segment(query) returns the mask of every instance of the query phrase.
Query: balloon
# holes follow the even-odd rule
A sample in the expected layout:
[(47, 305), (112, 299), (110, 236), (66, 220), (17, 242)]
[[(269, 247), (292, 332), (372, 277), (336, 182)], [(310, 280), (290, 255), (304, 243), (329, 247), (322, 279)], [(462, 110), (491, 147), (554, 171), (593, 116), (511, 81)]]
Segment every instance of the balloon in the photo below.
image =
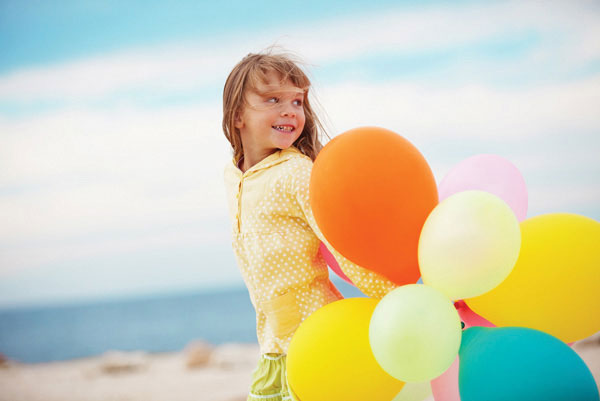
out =
[(570, 348), (557, 338), (537, 330), (519, 327), (491, 328), (474, 327), (464, 331), (460, 353), (459, 388), (462, 401), (494, 401), (499, 400), (556, 401), (574, 400), (583, 401), (599, 401), (599, 396), (597, 386), (591, 373), (581, 358)]
[[(459, 374), (460, 360), (458, 356), (451, 366), (441, 375), (431, 381), (431, 388), (435, 401), (461, 401), (459, 390)], [(474, 313), (465, 305), (464, 307), (472, 313)], [(461, 308), (457, 308), (460, 316), (461, 313)], [(472, 327), (468, 323), (465, 327)], [(460, 318), (464, 321), (463, 314)], [(478, 318), (485, 321), (486, 320), (480, 317)], [(400, 394), (404, 393), (404, 388), (403, 390)], [(492, 325), (487, 327), (493, 327)]]
[(322, 149), (313, 166), (310, 184), (310, 201), (317, 224), (329, 243), (345, 257), (356, 264), (385, 276), (399, 285), (416, 282), (419, 277), (417, 250), (420, 231), (428, 214), (438, 202), (436, 183), (430, 168), (423, 156), (409, 141), (391, 131), (382, 128), (364, 127), (348, 131), (334, 138)]
[(590, 218), (574, 214), (562, 213), (554, 213), (530, 218), (521, 223), (522, 245), (518, 260), (511, 274), (495, 289), (481, 296), (465, 300), (469, 307), (476, 313), (498, 326), (524, 326), (544, 331), (566, 342), (572, 342), (588, 337), (600, 330), (600, 223)]
[(426, 401), (424, 400), (432, 395), (431, 386), (429, 380), (424, 382), (406, 383), (396, 397), (395, 397), (390, 401)]
[(352, 281), (344, 274), (332, 253), (327, 248), (324, 243), (321, 243), (319, 249), (320, 252), (330, 269), (346, 282), (353, 285)]
[(428, 380), (440, 375), (451, 365), (457, 354), (460, 344), (462, 330), (458, 314), (452, 303), (442, 293), (431, 287), (419, 284), (410, 284), (393, 289), (379, 302), (373, 314), (369, 328), (369, 339), (375, 358), (384, 370), (397, 379), (408, 382), (418, 382)]
[(459, 357), (457, 356), (451, 366), (441, 375), (431, 381), (431, 388), (435, 401), (461, 401), (458, 384), (459, 372)]
[(508, 205), (495, 195), (482, 191), (466, 191), (453, 195), (441, 202), (432, 212), (424, 224), (419, 243), (419, 262), (424, 284), (431, 285), (442, 292), (451, 299), (456, 300), (480, 295), (494, 288), (506, 278), (512, 269), (518, 257), (521, 239), (519, 224), (514, 214)]
[(366, 298), (348, 298), (331, 303), (319, 309), (308, 317), (299, 327), (293, 337), (288, 350), (287, 363), (287, 374), (290, 387), (301, 401), (339, 400), (350, 401), (389, 401), (400, 392), (404, 383), (395, 379), (382, 370), (374, 358), (370, 348), (368, 338), (370, 319), (378, 300)]
[(509, 161), (501, 156), (490, 154), (480, 154), (466, 159), (454, 166), (441, 182), (439, 188), (440, 201), (455, 193), (467, 190), (481, 190), (489, 192), (503, 199), (513, 210), (519, 221), (526, 219), (528, 203), (528, 194), (524, 178), (518, 169)]
[(465, 323), (465, 329), (473, 326), (492, 327), (496, 327), (496, 326), (484, 318), (478, 315), (470, 309), (466, 303), (462, 300), (454, 302), (454, 305), (457, 310), (460, 317), (461, 321)]

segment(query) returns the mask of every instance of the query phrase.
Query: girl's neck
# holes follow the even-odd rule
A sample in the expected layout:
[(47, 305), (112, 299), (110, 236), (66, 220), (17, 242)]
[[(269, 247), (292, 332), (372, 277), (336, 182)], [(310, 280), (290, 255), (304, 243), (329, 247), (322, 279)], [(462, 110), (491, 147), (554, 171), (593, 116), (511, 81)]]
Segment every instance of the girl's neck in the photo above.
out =
[(280, 149), (274, 149), (258, 154), (247, 154), (245, 151), (241, 159), (238, 163), (238, 166), (242, 172), (245, 172), (264, 159)]

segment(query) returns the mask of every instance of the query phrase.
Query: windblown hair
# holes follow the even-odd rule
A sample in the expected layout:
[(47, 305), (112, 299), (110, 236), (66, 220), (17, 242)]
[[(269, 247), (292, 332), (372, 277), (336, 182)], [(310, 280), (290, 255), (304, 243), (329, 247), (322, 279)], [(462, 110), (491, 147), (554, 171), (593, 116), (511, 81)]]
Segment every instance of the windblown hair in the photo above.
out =
[(311, 84), (309, 78), (298, 66), (291, 56), (284, 54), (275, 54), (270, 51), (265, 53), (249, 54), (245, 57), (233, 68), (226, 81), (223, 92), (223, 113), (222, 128), (233, 149), (234, 160), (239, 161), (243, 156), (243, 150), (240, 132), (235, 126), (236, 119), (247, 105), (245, 94), (250, 90), (255, 90), (260, 82), (267, 83), (266, 75), (270, 72), (276, 72), (280, 77), (282, 82), (290, 81), (294, 85), (305, 90), (303, 105), (305, 117), (305, 123), (303, 131), (293, 145), (304, 154), (308, 156), (314, 161), (322, 146), (319, 138), (320, 132), (324, 132), (323, 126), (310, 104), (308, 98), (308, 91)]

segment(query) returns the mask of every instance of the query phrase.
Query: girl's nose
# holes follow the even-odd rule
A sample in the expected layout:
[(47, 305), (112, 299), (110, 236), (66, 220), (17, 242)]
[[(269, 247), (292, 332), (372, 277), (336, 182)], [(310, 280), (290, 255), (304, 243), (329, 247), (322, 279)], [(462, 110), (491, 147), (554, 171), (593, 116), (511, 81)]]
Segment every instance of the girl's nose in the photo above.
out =
[(296, 114), (291, 107), (287, 107), (282, 110), (281, 109), (280, 115), (283, 117), (295, 117)]
[(296, 116), (296, 113), (292, 104), (283, 103), (281, 106), (280, 116), (281, 114), (281, 116), (292, 117), (292, 118)]

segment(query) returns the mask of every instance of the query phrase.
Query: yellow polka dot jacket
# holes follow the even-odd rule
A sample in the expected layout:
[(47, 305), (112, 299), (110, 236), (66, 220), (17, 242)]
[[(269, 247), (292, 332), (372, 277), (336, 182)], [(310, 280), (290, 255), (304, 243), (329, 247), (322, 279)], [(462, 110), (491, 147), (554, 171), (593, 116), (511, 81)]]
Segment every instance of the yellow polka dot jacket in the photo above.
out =
[(256, 311), (257, 334), (262, 353), (286, 353), (293, 334), (301, 322), (313, 312), (324, 305), (342, 298), (342, 296), (329, 279), (327, 266), (318, 249), (322, 240), (335, 257), (343, 271), (363, 293), (374, 298), (380, 298), (397, 286), (383, 277), (354, 264), (343, 257), (328, 244), (318, 228), (313, 216), (309, 201), (309, 183), (313, 161), (293, 147), (272, 154), (243, 173), (234, 160), (225, 167), (225, 180), (232, 226), (232, 244), (236, 259)]

